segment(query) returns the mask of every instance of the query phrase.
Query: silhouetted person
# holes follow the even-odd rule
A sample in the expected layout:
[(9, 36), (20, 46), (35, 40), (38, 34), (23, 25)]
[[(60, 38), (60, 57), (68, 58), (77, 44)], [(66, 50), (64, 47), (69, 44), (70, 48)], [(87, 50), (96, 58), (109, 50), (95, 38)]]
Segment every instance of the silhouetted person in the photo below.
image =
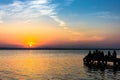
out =
[(113, 58), (117, 58), (117, 54), (115, 50), (113, 52)]
[(92, 55), (90, 50), (87, 56), (87, 63), (90, 64), (91, 64), (92, 59)]
[(89, 51), (88, 56), (91, 56), (91, 51)]
[(106, 55), (104, 56), (105, 64), (106, 65), (107, 65), (108, 55)]
[(103, 50), (101, 53), (102, 64), (103, 63), (104, 65), (104, 59), (105, 59)]
[(116, 62), (117, 54), (115, 50), (113, 52), (113, 57), (114, 63), (113, 61), (114, 66), (116, 66)]
[(95, 52), (98, 53), (98, 52), (97, 48)]
[(112, 52), (108, 51), (108, 59), (112, 58), (111, 57), (111, 53)]

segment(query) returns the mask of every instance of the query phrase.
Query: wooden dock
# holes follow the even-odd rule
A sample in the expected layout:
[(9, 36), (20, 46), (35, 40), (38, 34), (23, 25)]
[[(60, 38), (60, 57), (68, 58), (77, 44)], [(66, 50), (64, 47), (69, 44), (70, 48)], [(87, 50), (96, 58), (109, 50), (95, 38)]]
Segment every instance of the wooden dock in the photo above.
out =
[(89, 52), (83, 59), (84, 65), (88, 67), (94, 68), (98, 68), (102, 70), (104, 70), (109, 67), (115, 69), (119, 70), (118, 69), (120, 70), (120, 58), (117, 58), (117, 54), (115, 50), (111, 53), (109, 50), (108, 53), (105, 54), (103, 51), (96, 50), (92, 52), (90, 50)]

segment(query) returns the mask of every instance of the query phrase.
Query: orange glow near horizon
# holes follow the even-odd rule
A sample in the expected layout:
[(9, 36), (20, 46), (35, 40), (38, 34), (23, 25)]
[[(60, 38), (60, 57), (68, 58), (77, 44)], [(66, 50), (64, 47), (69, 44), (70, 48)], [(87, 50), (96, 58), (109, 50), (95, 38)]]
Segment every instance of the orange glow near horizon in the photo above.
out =
[(29, 47), (32, 47), (33, 46), (32, 41), (30, 44), (29, 42)]
[[(0, 27), (0, 44), (5, 44), (5, 46), (7, 45), (12, 47), (13, 45), (13, 47), (17, 46), (18, 47), (29, 48), (33, 48), (47, 46), (52, 46), (50, 45), (54, 46), (63, 44), (64, 47), (64, 43), (67, 44), (71, 43), (72, 44), (76, 43), (77, 42), (83, 42), (83, 43), (87, 41), (100, 41), (104, 40), (104, 36), (103, 36), (96, 35), (101, 33), (95, 33), (95, 37), (94, 35), (92, 36), (86, 35), (91, 33), (93, 32), (86, 31), (88, 32), (84, 32), (78, 33), (74, 31), (73, 32), (71, 31), (61, 29), (63, 28), (57, 27), (56, 26), (49, 23), (45, 24), (46, 23), (39, 23), (35, 22), (37, 23), (25, 23), (27, 24), (21, 23), (21, 25), (17, 23), (1, 24), (2, 27)], [(21, 27), (22, 24), (22, 29)], [(45, 27), (42, 27), (43, 26)], [(69, 43), (66, 43), (67, 42)]]

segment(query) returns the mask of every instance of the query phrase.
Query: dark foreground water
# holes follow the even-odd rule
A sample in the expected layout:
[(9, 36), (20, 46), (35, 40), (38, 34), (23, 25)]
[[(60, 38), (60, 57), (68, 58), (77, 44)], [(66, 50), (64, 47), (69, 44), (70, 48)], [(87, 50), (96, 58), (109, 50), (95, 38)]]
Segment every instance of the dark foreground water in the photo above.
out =
[[(84, 66), (82, 61), (83, 57), (89, 52), (86, 50), (49, 50), (51, 51), (47, 50), (0, 50), (0, 80), (120, 80), (120, 71), (114, 72), (110, 69), (107, 69), (103, 72), (99, 70), (91, 70)], [(120, 53), (119, 51), (116, 52)], [(118, 57), (120, 56), (119, 54)]]

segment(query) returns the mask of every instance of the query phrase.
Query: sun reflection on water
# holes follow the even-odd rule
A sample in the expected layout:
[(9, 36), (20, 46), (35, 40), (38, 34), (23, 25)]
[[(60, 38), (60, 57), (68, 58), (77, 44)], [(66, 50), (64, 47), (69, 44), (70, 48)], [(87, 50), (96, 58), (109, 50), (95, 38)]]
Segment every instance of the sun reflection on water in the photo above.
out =
[[(5, 76), (11, 77), (21, 80), (25, 80), (29, 79), (34, 80), (46, 80), (50, 78), (48, 77), (55, 76), (64, 76), (65, 74), (74, 73), (74, 70), (78, 71), (77, 68), (81, 66), (79, 65), (83, 63), (78, 59), (81, 57), (77, 56), (67, 55), (62, 54), (58, 54), (52, 53), (54, 54), (48, 53), (37, 53), (33, 51), (25, 51), (18, 53), (17, 52), (18, 51), (13, 52), (12, 54), (8, 54), (4, 56), (0, 56), (0, 71), (2, 70), (6, 70), (2, 72), (4, 73), (0, 73), (4, 78), (3, 79), (5, 80), (6, 77), (4, 77)], [(80, 61), (78, 64), (78, 60)], [(85, 76), (84, 74), (81, 75)], [(8, 74), (5, 73), (7, 72)], [(74, 62), (74, 66), (73, 64)]]

